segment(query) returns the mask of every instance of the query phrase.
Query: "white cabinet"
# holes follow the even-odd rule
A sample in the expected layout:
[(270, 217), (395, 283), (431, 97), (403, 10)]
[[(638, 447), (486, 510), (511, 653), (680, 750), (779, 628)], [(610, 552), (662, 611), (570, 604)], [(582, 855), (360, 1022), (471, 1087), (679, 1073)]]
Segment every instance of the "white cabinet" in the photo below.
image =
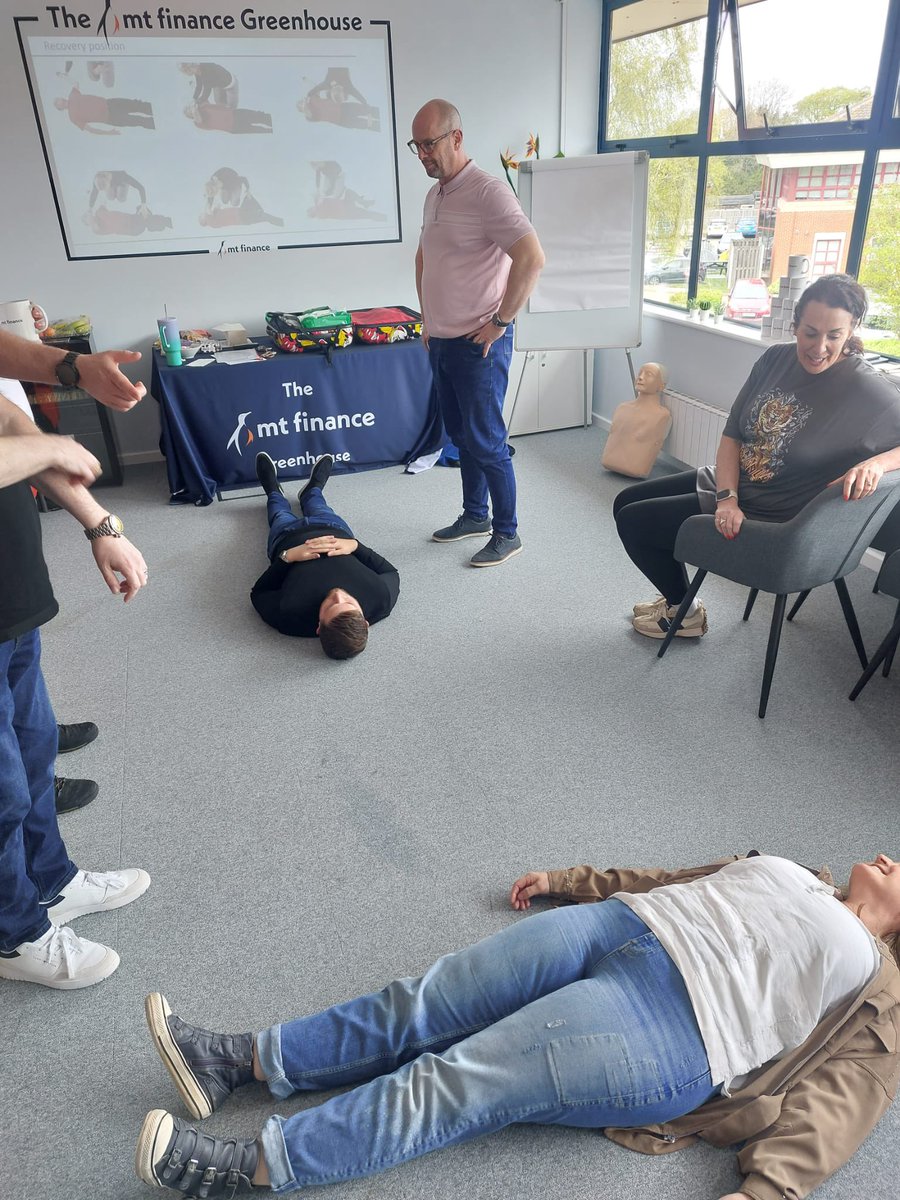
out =
[[(511, 436), (584, 425), (585, 408), (585, 352), (569, 350), (513, 352), (504, 415)], [(593, 372), (589, 370), (588, 377), (590, 383)]]

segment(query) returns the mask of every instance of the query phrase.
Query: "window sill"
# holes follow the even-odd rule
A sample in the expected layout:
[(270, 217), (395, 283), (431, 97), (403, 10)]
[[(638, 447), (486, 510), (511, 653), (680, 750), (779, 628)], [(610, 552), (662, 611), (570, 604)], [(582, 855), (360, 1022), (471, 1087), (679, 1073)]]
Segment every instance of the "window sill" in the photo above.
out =
[(763, 337), (761, 331), (726, 319), (720, 324), (716, 324), (711, 321), (698, 321), (689, 317), (687, 311), (645, 301), (643, 308), (644, 314), (669, 323), (682, 325), (701, 331), (734, 340), (765, 345), (772, 345), (788, 339)]

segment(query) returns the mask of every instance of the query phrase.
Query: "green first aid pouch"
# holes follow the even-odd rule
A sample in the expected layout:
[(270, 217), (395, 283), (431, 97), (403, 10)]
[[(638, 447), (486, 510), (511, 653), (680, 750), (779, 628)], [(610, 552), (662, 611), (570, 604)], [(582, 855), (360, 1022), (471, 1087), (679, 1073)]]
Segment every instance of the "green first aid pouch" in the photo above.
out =
[(352, 320), (350, 312), (343, 310), (332, 310), (326, 306), (303, 311), (297, 314), (301, 328), (311, 330), (329, 329), (338, 326), (352, 325)]

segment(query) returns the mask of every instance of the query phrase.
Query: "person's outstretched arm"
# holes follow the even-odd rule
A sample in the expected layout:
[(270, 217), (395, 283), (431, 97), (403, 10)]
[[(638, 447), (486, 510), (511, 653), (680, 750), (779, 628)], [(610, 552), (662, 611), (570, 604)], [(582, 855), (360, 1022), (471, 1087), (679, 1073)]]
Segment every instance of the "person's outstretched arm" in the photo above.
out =
[(588, 865), (575, 866), (561, 870), (527, 872), (514, 882), (510, 895), (511, 905), (520, 910), (530, 907), (530, 901), (533, 896), (548, 895), (579, 903), (588, 903), (603, 900), (619, 891), (643, 893), (665, 884), (686, 882), (712, 874), (726, 864), (744, 856), (732, 855), (706, 865), (674, 870), (655, 868), (612, 868), (602, 871)]
[[(137, 362), (141, 357), (140, 352), (120, 350), (78, 355), (76, 366), (81, 377), (79, 385), (106, 406), (121, 411), (127, 411), (142, 399), (147, 391), (142, 383), (133, 383), (120, 371), (121, 364)], [(66, 355), (66, 350), (23, 339), (6, 331), (0, 331), (0, 375), (19, 380), (54, 385), (59, 383), (54, 370)]]

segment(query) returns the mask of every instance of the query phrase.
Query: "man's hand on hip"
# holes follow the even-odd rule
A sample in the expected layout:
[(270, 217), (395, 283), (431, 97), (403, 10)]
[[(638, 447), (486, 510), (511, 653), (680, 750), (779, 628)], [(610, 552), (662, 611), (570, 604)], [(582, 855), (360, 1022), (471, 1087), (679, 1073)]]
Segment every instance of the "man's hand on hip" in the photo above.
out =
[(490, 346), (506, 334), (506, 328), (500, 328), (490, 320), (479, 328), (465, 335), (467, 339), (483, 346), (483, 357), (487, 356)]

